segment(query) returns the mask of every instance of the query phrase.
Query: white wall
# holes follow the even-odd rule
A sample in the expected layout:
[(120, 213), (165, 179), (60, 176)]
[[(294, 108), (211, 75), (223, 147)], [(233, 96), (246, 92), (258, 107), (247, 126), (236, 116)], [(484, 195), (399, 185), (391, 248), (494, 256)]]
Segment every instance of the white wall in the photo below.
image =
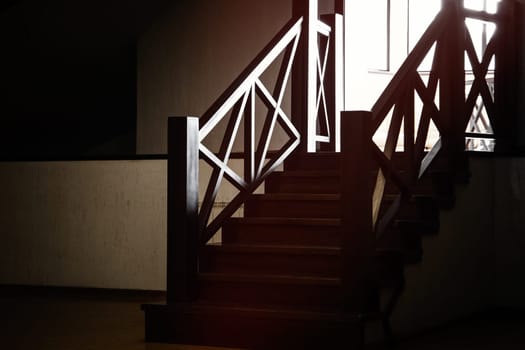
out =
[(93, 162), (0, 163), (0, 236), (2, 240), (0, 247), (0, 284), (15, 284), (165, 290), (166, 252), (166, 161), (104, 161)]
[(438, 235), (425, 237), (423, 241), (423, 258), (422, 263), (406, 267), (406, 289), (394, 314), (392, 320), (395, 331), (402, 333), (407, 333), (430, 328), (484, 309), (493, 303), (492, 295), (495, 287), (493, 278), (495, 249), (494, 248), (494, 189), (495, 173), (492, 159), (471, 157), (470, 164), (472, 176), (467, 186), (456, 186), (456, 204), (452, 210), (441, 212), (440, 221), (441, 226)]
[(423, 263), (406, 268), (407, 287), (393, 316), (393, 326), (398, 333), (408, 333), (432, 327), (492, 307), (525, 307), (525, 281), (523, 277), (525, 273), (525, 160), (520, 158), (494, 158), (473, 156), (470, 162), (472, 176), (467, 186), (457, 186), (457, 199), (454, 208), (441, 214), (441, 228), (438, 235), (424, 239)]
[(525, 158), (508, 158), (506, 159), (496, 159), (495, 164), (495, 177), (496, 181), (494, 206), (495, 210), (495, 244), (496, 252), (493, 262), (496, 266), (498, 272), (493, 282), (496, 287), (493, 300), (498, 306), (516, 306), (525, 307), (525, 260)]
[[(42, 285), (154, 290), (166, 290), (166, 239), (167, 205), (166, 160), (138, 160), (127, 161), (30, 162), (0, 163), (0, 236), (2, 240), (0, 247), (0, 284)], [(213, 219), (238, 191), (232, 185), (223, 185), (217, 196), (211, 215)], [(203, 185), (210, 176), (211, 169), (201, 160), (200, 165), (200, 181)], [(232, 169), (241, 173), (242, 165), (238, 162), (233, 162)], [(199, 197), (201, 201), (204, 196), (205, 186), (201, 186)]]

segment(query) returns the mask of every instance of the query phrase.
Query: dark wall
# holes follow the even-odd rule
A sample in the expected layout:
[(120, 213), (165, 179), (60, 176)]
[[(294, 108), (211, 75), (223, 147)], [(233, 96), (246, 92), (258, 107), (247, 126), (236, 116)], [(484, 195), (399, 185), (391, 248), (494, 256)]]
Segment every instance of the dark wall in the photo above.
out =
[(162, 1), (80, 0), (74, 1), (52, 0), (19, 0), (10, 6), (0, 9), (0, 41), (3, 45), (0, 60), (0, 156), (4, 158), (31, 157), (48, 157), (99, 155), (124, 155), (135, 154), (136, 122), (136, 44), (138, 35), (147, 28), (168, 1)]

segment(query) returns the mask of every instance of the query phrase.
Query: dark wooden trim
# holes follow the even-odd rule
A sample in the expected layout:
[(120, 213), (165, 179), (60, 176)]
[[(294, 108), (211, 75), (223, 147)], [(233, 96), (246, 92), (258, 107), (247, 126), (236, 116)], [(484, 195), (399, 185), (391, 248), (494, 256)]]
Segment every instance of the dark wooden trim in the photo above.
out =
[(343, 284), (345, 299), (344, 310), (357, 312), (366, 311), (361, 309), (366, 305), (366, 298), (369, 292), (367, 282), (367, 265), (374, 250), (374, 237), (372, 227), (372, 191), (370, 187), (362, 185), (369, 183), (369, 173), (371, 157), (371, 134), (369, 126), (371, 121), (371, 112), (357, 111), (353, 112), (342, 112), (341, 117), (341, 130), (342, 134), (341, 155), (341, 203), (345, 203), (341, 209), (343, 260)]
[(167, 294), (166, 291), (158, 290), (117, 289), (111, 288), (78, 287), (62, 286), (26, 285), (0, 284), (0, 297), (4, 298), (19, 297), (35, 297), (58, 298), (90, 299), (143, 301), (146, 300), (165, 300)]
[(486, 134), (480, 133), (466, 132), (465, 135), (465, 137), (471, 138), (494, 139), (495, 137), (495, 135), (493, 134)]
[(19, 162), (72, 162), (103, 161), (117, 161), (162, 160), (168, 160), (168, 154), (145, 154), (143, 155), (139, 154), (137, 155), (113, 155), (101, 156), (97, 155), (77, 156), (59, 156), (61, 155), (54, 156), (40, 155), (18, 156), (4, 156), (0, 157), (0, 163)]
[(464, 133), (464, 118), (460, 117), (465, 115), (465, 85), (464, 56), (467, 30), (461, 14), (460, 4), (455, 0), (444, 0), (443, 4), (448, 13), (447, 34), (440, 39), (440, 70), (441, 74), (440, 87), (440, 109), (446, 131), (442, 133), (443, 149), (448, 155), (451, 160), (453, 168), (459, 168), (460, 159), (456, 159), (464, 150), (465, 146)]
[(167, 243), (167, 302), (172, 303), (193, 301), (197, 296), (198, 251), (199, 243), (198, 211), (199, 175), (199, 119), (195, 117), (171, 117), (168, 121), (168, 183), (167, 228), (168, 232)]
[(495, 56), (495, 87), (494, 97), (495, 107), (497, 114), (492, 126), (497, 139), (496, 144), (496, 150), (504, 152), (512, 152), (513, 149), (518, 147), (518, 140), (519, 132), (517, 127), (519, 123), (518, 110), (520, 83), (518, 78), (521, 67), (519, 47), (523, 42), (521, 35), (523, 23), (518, 17), (523, 14), (523, 4), (513, 1), (502, 1), (499, 5), (498, 12), (500, 13), (502, 20), (499, 25), (496, 34), (497, 44)]

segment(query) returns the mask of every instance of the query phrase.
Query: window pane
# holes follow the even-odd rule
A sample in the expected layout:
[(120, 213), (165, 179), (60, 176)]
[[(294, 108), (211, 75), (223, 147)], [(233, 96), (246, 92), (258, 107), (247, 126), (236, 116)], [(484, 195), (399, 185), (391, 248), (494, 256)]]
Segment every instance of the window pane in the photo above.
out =
[(441, 0), (409, 0), (409, 51), (411, 51), (430, 24), (441, 9)]
[(389, 70), (388, 48), (389, 37), (388, 33), (389, 29), (389, 0), (369, 0), (366, 4), (367, 18), (370, 19), (367, 23), (367, 29), (364, 33), (364, 35), (369, 35), (368, 58), (370, 69), (381, 70)]
[[(435, 17), (439, 12), (441, 8), (441, 0), (409, 0), (408, 28), (408, 52), (412, 51), (412, 50)], [(420, 66), (419, 70), (427, 71), (431, 69), (433, 54), (433, 50), (424, 60)]]
[(470, 9), (480, 11), (485, 11), (489, 13), (496, 13), (497, 11), (497, 7), (500, 0), (464, 0), (464, 7)]

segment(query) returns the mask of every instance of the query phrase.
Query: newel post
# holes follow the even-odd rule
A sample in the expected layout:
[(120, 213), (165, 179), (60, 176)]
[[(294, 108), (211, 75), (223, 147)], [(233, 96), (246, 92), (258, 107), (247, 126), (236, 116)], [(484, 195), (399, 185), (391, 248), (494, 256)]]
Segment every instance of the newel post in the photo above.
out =
[(447, 27), (447, 31), (439, 44), (441, 68), (440, 91), (440, 107), (447, 130), (443, 137), (444, 147), (446, 151), (456, 167), (460, 166), (459, 162), (462, 161), (461, 155), (465, 149), (465, 131), (469, 116), (466, 116), (465, 101), (465, 64), (464, 53), (466, 29), (464, 22), (463, 7), (463, 1), (453, 0), (442, 0), (442, 5), (449, 15), (449, 21)]
[(521, 34), (523, 23), (518, 20), (518, 17), (523, 14), (523, 4), (515, 1), (504, 0), (499, 3), (498, 11), (499, 21), (497, 24), (497, 44), (495, 64), (495, 86), (494, 97), (497, 114), (491, 121), (494, 129), (496, 140), (496, 151), (505, 153), (513, 151), (517, 147), (519, 131), (518, 108), (518, 98), (520, 70), (519, 49), (523, 39)]
[(199, 172), (199, 120), (195, 117), (170, 117), (168, 121), (168, 164), (167, 231), (167, 303), (173, 303), (191, 301), (195, 299), (196, 295), (198, 260), (198, 198), (199, 186), (198, 182)]
[(371, 172), (372, 144), (370, 128), (372, 112), (359, 111), (341, 112), (341, 132), (342, 136), (341, 145), (341, 210), (343, 241), (343, 284), (345, 299), (345, 308), (349, 311), (354, 311), (358, 312), (367, 305), (369, 283), (367, 283), (370, 260), (374, 252), (374, 243), (375, 239), (372, 228), (372, 201)]

